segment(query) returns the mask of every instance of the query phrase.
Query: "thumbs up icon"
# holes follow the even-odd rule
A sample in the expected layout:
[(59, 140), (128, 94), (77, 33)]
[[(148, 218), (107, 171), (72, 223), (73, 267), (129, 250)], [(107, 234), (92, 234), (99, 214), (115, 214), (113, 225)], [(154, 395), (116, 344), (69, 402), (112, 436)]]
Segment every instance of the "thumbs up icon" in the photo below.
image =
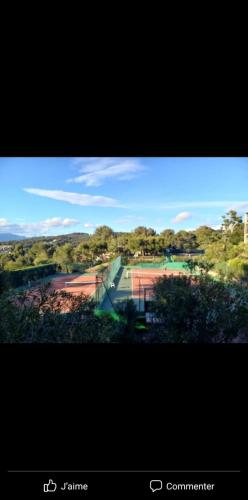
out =
[(44, 492), (55, 492), (57, 488), (57, 484), (51, 479), (49, 479), (48, 483), (43, 485), (43, 488)]

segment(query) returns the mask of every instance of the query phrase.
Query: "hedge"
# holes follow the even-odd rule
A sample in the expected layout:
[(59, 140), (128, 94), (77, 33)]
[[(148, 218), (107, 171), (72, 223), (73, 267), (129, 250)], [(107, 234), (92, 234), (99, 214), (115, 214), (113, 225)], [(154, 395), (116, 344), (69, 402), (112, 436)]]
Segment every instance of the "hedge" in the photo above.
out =
[(35, 281), (39, 279), (43, 278), (56, 273), (57, 271), (57, 264), (43, 264), (45, 265), (34, 266), (12, 271), (2, 271), (0, 274), (0, 293), (10, 288), (14, 288), (25, 285), (30, 281)]

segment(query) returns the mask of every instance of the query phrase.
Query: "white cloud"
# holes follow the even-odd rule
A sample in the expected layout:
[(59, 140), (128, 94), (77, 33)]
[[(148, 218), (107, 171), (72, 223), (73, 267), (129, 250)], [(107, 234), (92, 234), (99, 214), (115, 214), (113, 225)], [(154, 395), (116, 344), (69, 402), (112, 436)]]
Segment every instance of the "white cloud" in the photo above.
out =
[(38, 225), (49, 228), (53, 227), (62, 226), (64, 227), (73, 225), (78, 224), (79, 224), (79, 220), (75, 219), (65, 218), (63, 219), (59, 217), (55, 217), (53, 218), (47, 219), (36, 224), (40, 224)]
[(16, 234), (24, 235), (45, 234), (52, 228), (57, 227), (68, 227), (73, 226), (80, 223), (77, 219), (54, 217), (45, 220), (32, 223), (12, 224), (5, 220), (7, 224), (1, 224), (1, 230), (5, 232), (10, 232)]
[(98, 227), (98, 225), (88, 222), (84, 224), (84, 227), (87, 228), (94, 228)]
[(193, 208), (223, 208), (228, 211), (230, 209), (235, 209), (243, 212), (248, 211), (248, 201), (204, 201), (186, 202), (182, 201), (178, 202), (170, 202), (163, 204), (150, 204), (147, 200), (145, 204), (141, 203), (128, 203), (128, 205), (121, 204), (117, 199), (104, 196), (100, 196), (57, 190), (49, 190), (34, 188), (24, 188), (24, 191), (32, 194), (70, 203), (83, 206), (92, 206), (109, 207), (124, 208), (128, 210), (138, 210), (145, 209), (162, 211), (163, 210), (169, 210)]
[(113, 198), (102, 196), (97, 196), (86, 194), (53, 190), (49, 190), (32, 188), (24, 188), (24, 191), (28, 192), (28, 193), (49, 198), (56, 200), (63, 201), (73, 204), (84, 206), (90, 206), (111, 207), (115, 207), (119, 206), (117, 200)]
[(188, 219), (189, 218), (193, 215), (189, 212), (185, 212), (187, 211), (183, 212), (182, 212), (177, 215), (177, 216), (172, 219), (172, 222), (176, 224)]
[(0, 226), (6, 226), (8, 223), (7, 219), (4, 218), (0, 218)]
[(83, 183), (88, 186), (99, 186), (103, 184), (105, 180), (113, 178), (120, 180), (130, 180), (135, 177), (145, 169), (138, 159), (118, 158), (76, 158), (75, 164), (80, 165), (79, 173), (83, 174), (67, 180), (67, 182)]

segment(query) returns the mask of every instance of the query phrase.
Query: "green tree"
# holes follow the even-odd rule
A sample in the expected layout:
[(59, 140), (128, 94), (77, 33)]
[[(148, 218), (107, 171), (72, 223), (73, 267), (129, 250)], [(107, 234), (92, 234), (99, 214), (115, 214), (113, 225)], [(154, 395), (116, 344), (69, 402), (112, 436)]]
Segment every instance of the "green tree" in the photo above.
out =
[(235, 257), (237, 258), (230, 259), (227, 263), (229, 268), (232, 273), (233, 277), (239, 280), (241, 280), (248, 281), (248, 259), (241, 258)]
[(198, 264), (197, 260), (189, 259), (187, 259), (186, 262), (189, 270), (191, 274), (195, 273), (195, 272), (197, 269)]
[(89, 247), (91, 254), (92, 259), (93, 259), (97, 256), (99, 256), (107, 251), (107, 241), (101, 240), (97, 238), (94, 235), (89, 241)]
[(156, 231), (152, 228), (148, 228), (146, 232), (146, 236), (149, 237), (157, 236), (156, 235)]
[(74, 262), (79, 263), (89, 260), (91, 255), (90, 246), (88, 242), (81, 242), (80, 244), (76, 246), (73, 250), (73, 258)]
[(133, 232), (134, 235), (139, 237), (143, 236), (144, 237), (154, 236), (156, 235), (156, 231), (152, 228), (148, 228), (144, 226), (139, 226), (135, 228)]
[(107, 248), (109, 252), (113, 252), (114, 253), (118, 252), (118, 239), (115, 237), (110, 237), (107, 242)]
[(129, 236), (128, 243), (128, 247), (130, 251), (130, 253), (134, 253), (140, 250), (140, 239), (134, 236), (136, 235), (133, 234)]
[(119, 340), (124, 343), (133, 343), (138, 341), (136, 330), (136, 326), (138, 317), (138, 312), (135, 304), (133, 299), (129, 299), (122, 305), (117, 308), (118, 313), (123, 317), (124, 322), (124, 326), (122, 334)]
[(226, 215), (222, 216), (223, 221), (222, 226), (224, 231), (231, 233), (235, 232), (234, 231), (237, 227), (238, 226), (242, 224), (242, 217), (238, 215), (236, 211), (234, 210), (230, 210)]
[(4, 270), (9, 271), (13, 271), (19, 269), (21, 269), (29, 265), (29, 262), (26, 256), (20, 256), (14, 260), (10, 260), (6, 262), (4, 266)]
[(230, 245), (228, 242), (224, 243), (223, 240), (220, 240), (206, 247), (205, 248), (205, 258), (209, 261), (215, 263), (223, 262), (224, 261), (228, 260), (228, 253), (230, 249)]
[(146, 241), (146, 248), (148, 253), (152, 255), (154, 255), (158, 253), (157, 237), (148, 237)]
[(23, 256), (25, 255), (25, 251), (22, 243), (17, 243), (19, 244), (15, 244), (13, 249), (12, 251), (14, 258), (18, 258), (19, 256)]
[(142, 255), (144, 256), (146, 252), (147, 248), (147, 241), (145, 237), (141, 237), (137, 238), (137, 241), (138, 247)]
[(0, 342), (14, 343), (90, 343), (101, 343), (118, 342), (124, 328), (123, 323), (114, 320), (111, 315), (100, 317), (95, 316), (95, 305), (93, 301), (83, 294), (77, 296), (59, 291), (49, 292), (49, 283), (47, 286), (36, 290), (36, 294), (32, 296), (30, 292), (14, 293), (5, 293), (0, 296), (0, 308), (1, 312), (0, 333)]
[(108, 226), (107, 225), (104, 225), (97, 227), (94, 233), (94, 235), (95, 237), (100, 239), (104, 241), (107, 241), (111, 236), (112, 238), (114, 234), (112, 229)]
[(163, 241), (164, 248), (165, 247), (171, 247), (175, 245), (175, 231), (171, 229), (165, 229), (160, 233), (160, 237), (162, 237)]
[(219, 239), (220, 237), (220, 232), (211, 228), (212, 227), (205, 226), (201, 226), (195, 230), (194, 233), (196, 236), (197, 242), (200, 246), (203, 245), (207, 245), (213, 243)]
[(9, 256), (11, 255), (1, 254), (0, 257), (0, 270), (2, 271), (6, 268), (6, 264), (11, 261), (12, 262), (14, 261), (13, 257)]
[(224, 249), (226, 250), (227, 243), (229, 242), (235, 243), (239, 243), (241, 240), (241, 226), (243, 226), (242, 221), (242, 217), (238, 216), (237, 212), (234, 210), (230, 210), (226, 215), (222, 216), (223, 221), (222, 226), (222, 237), (224, 244)]
[(159, 324), (154, 326), (154, 339), (161, 342), (179, 342), (183, 343), (216, 342), (223, 342), (229, 341), (238, 336), (240, 329), (247, 327), (248, 315), (248, 288), (240, 285), (216, 282), (206, 276), (200, 276), (194, 279), (193, 284), (191, 277), (182, 276), (184, 277), (165, 277), (159, 278), (154, 288), (154, 300), (152, 303), (152, 308), (160, 322)]
[(199, 245), (198, 246), (196, 235), (192, 232), (182, 230), (175, 234), (175, 243), (177, 247), (178, 248), (187, 252), (198, 247)]
[(53, 256), (53, 261), (59, 265), (63, 268), (67, 265), (65, 264), (71, 264), (73, 261), (73, 248), (71, 244), (67, 243), (63, 245), (58, 247), (57, 248)]
[(49, 251), (49, 245), (46, 244), (48, 243), (42, 242), (37, 242), (32, 245), (32, 246), (27, 253), (27, 260), (28, 258), (30, 264), (38, 265), (40, 264), (44, 264), (48, 262), (49, 262), (50, 257), (49, 256), (49, 252), (51, 256), (51, 254)]
[(200, 260), (196, 261), (197, 266), (199, 270), (202, 274), (208, 274), (210, 270), (214, 267), (214, 264), (205, 260)]

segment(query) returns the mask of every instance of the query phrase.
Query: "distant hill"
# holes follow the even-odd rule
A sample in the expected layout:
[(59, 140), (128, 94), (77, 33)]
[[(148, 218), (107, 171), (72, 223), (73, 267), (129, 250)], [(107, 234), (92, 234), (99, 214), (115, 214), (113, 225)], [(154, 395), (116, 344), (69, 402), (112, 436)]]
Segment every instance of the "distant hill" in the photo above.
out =
[(33, 245), (34, 243), (41, 242), (49, 243), (53, 245), (62, 245), (66, 243), (70, 243), (74, 246), (76, 246), (84, 239), (90, 238), (88, 233), (68, 233), (70, 234), (63, 235), (43, 236), (26, 238), (23, 242), (23, 243), (25, 247), (29, 247)]
[(1, 242), (14, 241), (19, 241), (24, 239), (23, 236), (21, 236), (9, 233), (0, 233), (0, 240)]
[(72, 233), (64, 235), (50, 236), (26, 237), (16, 235), (9, 233), (0, 233), (0, 242), (22, 241), (25, 247), (31, 247), (34, 243), (39, 242), (44, 242), (56, 244), (61, 245), (65, 243), (70, 243), (74, 246), (78, 245), (82, 240), (89, 238), (89, 233)]

